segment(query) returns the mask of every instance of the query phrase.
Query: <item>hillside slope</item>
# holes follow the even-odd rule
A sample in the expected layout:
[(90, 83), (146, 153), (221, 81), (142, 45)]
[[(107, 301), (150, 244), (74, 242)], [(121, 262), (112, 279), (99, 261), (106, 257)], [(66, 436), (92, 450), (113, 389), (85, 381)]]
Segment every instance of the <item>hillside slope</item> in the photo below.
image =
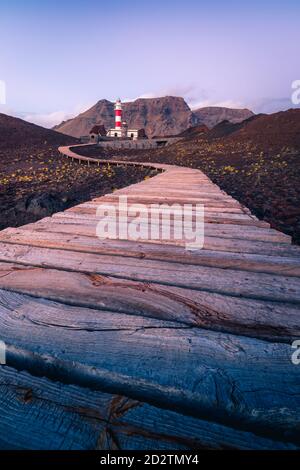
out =
[(0, 113), (0, 149), (11, 149), (23, 146), (28, 146), (46, 144), (56, 146), (62, 145), (70, 143), (74, 143), (74, 138), (36, 125), (17, 118)]
[(149, 170), (144, 170), (137, 168), (120, 168), (112, 169), (108, 166), (90, 167), (86, 165), (81, 165), (66, 158), (58, 152), (58, 146), (77, 143), (77, 139), (51, 130), (46, 129), (0, 113), (0, 230), (9, 227), (17, 226), (32, 222), (87, 200), (128, 184), (135, 183), (149, 174)]
[(231, 134), (229, 140), (236, 143), (253, 142), (263, 150), (268, 152), (272, 149), (281, 149), (282, 147), (295, 148), (300, 149), (300, 109), (291, 109), (287, 111), (283, 111), (269, 115), (260, 114), (256, 119), (249, 119), (235, 132)]
[(194, 118), (198, 124), (205, 124), (207, 127), (212, 128), (221, 122), (226, 120), (232, 123), (239, 123), (249, 118), (255, 114), (248, 109), (237, 109), (222, 107), (203, 107), (193, 111)]

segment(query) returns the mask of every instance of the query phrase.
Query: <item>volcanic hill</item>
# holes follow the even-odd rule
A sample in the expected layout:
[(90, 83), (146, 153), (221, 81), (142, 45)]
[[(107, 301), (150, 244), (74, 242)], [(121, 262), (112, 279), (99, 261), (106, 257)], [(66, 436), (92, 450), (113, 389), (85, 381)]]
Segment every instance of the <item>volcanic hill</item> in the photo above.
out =
[(78, 143), (77, 139), (60, 133), (31, 124), (20, 119), (2, 114), (0, 115), (0, 230), (29, 223), (93, 198), (138, 181), (149, 175), (150, 170), (130, 167), (119, 167), (114, 169), (107, 165), (102, 165), (96, 168), (74, 162), (58, 153), (58, 146)]
[[(179, 97), (166, 96), (166, 97), (146, 99), (142, 98), (136, 100), (132, 102), (127, 102), (123, 103), (123, 116), (130, 128), (144, 128), (149, 137), (160, 135), (176, 135), (184, 131), (188, 128), (200, 124), (204, 124), (211, 127), (226, 119), (232, 122), (239, 122), (253, 115), (252, 111), (246, 110), (213, 107), (200, 109), (192, 111), (183, 98)], [(107, 100), (100, 100), (93, 107), (74, 118), (64, 122), (54, 127), (54, 129), (60, 132), (77, 137), (87, 135), (93, 126), (97, 124), (103, 124), (108, 129), (114, 127), (114, 103)]]
[(75, 139), (49, 129), (44, 128), (15, 117), (0, 113), (0, 149), (6, 149), (4, 150), (13, 149), (22, 146), (30, 147), (34, 145), (51, 145), (56, 146), (74, 143)]

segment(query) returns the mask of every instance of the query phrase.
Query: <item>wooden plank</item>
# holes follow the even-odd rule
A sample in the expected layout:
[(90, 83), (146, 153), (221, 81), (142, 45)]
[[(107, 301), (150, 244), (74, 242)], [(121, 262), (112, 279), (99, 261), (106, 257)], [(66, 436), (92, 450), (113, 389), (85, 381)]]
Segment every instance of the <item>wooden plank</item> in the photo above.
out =
[[(0, 335), (7, 345), (7, 365), (68, 383), (127, 396), (133, 399), (202, 419), (269, 437), (299, 443), (298, 420), (300, 370), (290, 362), (291, 345), (270, 343), (253, 339), (194, 329), (161, 327), (151, 328), (137, 328), (135, 332), (124, 330), (101, 330), (101, 317), (97, 317), (97, 326), (91, 326), (86, 316), (82, 317), (76, 308), (76, 320), (82, 328), (74, 327), (74, 314), (64, 315), (58, 327), (50, 318), (31, 309), (30, 318), (16, 310), (15, 304), (11, 305), (3, 293), (0, 306)], [(90, 318), (95, 319), (95, 313), (90, 311)]]
[[(273, 229), (264, 228), (260, 228), (256, 226), (227, 224), (212, 223), (205, 223), (204, 230), (204, 237), (218, 237), (242, 239), (246, 239), (260, 241), (266, 241), (286, 243), (290, 243), (291, 241), (290, 237)], [(66, 211), (62, 213), (57, 213), (52, 219), (79, 219), (83, 223), (87, 222), (96, 226), (104, 217), (97, 217), (95, 210), (87, 211), (79, 209), (75, 211)], [(149, 221), (147, 216), (143, 217), (140, 221), (134, 216), (128, 215), (127, 220), (131, 227), (146, 227), (149, 234), (151, 233), (151, 227), (162, 226), (158, 221)], [(185, 220), (184, 225), (185, 230), (189, 228), (195, 230), (195, 222)], [(120, 223), (118, 217), (116, 223), (118, 227), (126, 227), (127, 223)], [(115, 223), (115, 218), (110, 217), (106, 217), (105, 221)], [(171, 218), (170, 225), (171, 231), (173, 230), (174, 222)]]
[[(7, 262), (15, 262), (33, 266), (55, 268), (86, 273), (91, 273), (137, 281), (148, 282), (207, 291), (236, 296), (241, 296), (249, 298), (295, 303), (300, 303), (300, 278), (263, 273), (247, 272), (240, 270), (213, 268), (209, 267), (177, 264), (174, 271), (174, 264), (169, 262), (140, 259), (138, 263), (132, 258), (65, 251), (19, 245), (1, 243), (0, 260)], [(0, 284), (7, 281), (7, 276), (0, 278)], [(1, 269), (5, 271), (6, 263), (0, 263)]]
[[(0, 238), (1, 242), (39, 247), (60, 249), (73, 251), (130, 257), (141, 259), (147, 259), (167, 261), (177, 263), (236, 269), (249, 271), (279, 274), (283, 274), (286, 276), (300, 276), (300, 247), (293, 257), (267, 256), (263, 255), (233, 253), (231, 252), (222, 252), (207, 250), (197, 250), (189, 251), (179, 246), (163, 245), (144, 243), (138, 243), (131, 241), (105, 240), (101, 240), (92, 236), (84, 236), (76, 234), (60, 233), (45, 231), (31, 231), (27, 226), (27, 230), (21, 229), (11, 229), (0, 234)], [(31, 225), (34, 228), (36, 224)]]
[[(220, 213), (228, 213), (246, 215), (254, 220), (259, 220), (255, 216), (250, 213), (250, 211), (245, 208), (240, 206), (236, 207), (214, 207), (214, 205), (205, 205), (206, 212), (210, 212), (214, 211)], [(88, 202), (81, 205), (86, 204), (92, 207), (101, 203), (108, 203), (114, 205), (118, 205), (119, 199), (121, 197), (127, 196), (126, 194), (120, 193), (119, 194), (116, 190), (113, 194), (115, 199), (110, 199), (111, 194), (103, 196), (99, 198), (95, 198)], [(154, 204), (159, 206), (164, 205), (171, 205), (173, 204), (155, 202), (150, 200), (142, 204), (146, 207), (153, 207)], [(194, 211), (196, 204), (189, 204)]]
[[(144, 164), (164, 173), (21, 229), (9, 229), (0, 236), (0, 305), (0, 339), (6, 342), (8, 366), (14, 367), (3, 381), (0, 367), (0, 387), (9, 402), (15, 402), (17, 390), (20, 398), (20, 384), (13, 388), (19, 377), (25, 388), (23, 401), (33, 403), (29, 412), (22, 406), (10, 407), (3, 421), (4, 430), (14, 426), (12, 446), (29, 445), (22, 435), (24, 429), (34, 429), (34, 444), (38, 449), (52, 423), (55, 435), (48, 437), (60, 448), (133, 448), (168, 448), (173, 441), (175, 448), (186, 449), (191, 441), (208, 448), (232, 447), (243, 448), (300, 448), (298, 416), (300, 411), (299, 388), (300, 370), (291, 363), (291, 340), (299, 338), (300, 328), (299, 306), (300, 294), (299, 250), (291, 246), (289, 237), (269, 229), (269, 225), (253, 217), (249, 210), (222, 191), (198, 170), (162, 165)], [(184, 240), (163, 245), (163, 240), (152, 243), (111, 240), (99, 241), (96, 237), (95, 206), (103, 202), (116, 204), (120, 195), (127, 195), (130, 201), (151, 203), (155, 202), (204, 202), (206, 207), (206, 226), (205, 249), (189, 253), (183, 249)], [(5, 437), (0, 439), (0, 447), (8, 448), (10, 440)], [(59, 149), (73, 159), (78, 156), (68, 149)], [(37, 432), (43, 421), (47, 423), (39, 438)], [(82, 161), (98, 163), (97, 159), (77, 157)], [(26, 370), (37, 378), (15, 370)], [(7, 409), (0, 402), (0, 412)]]
[[(196, 185), (188, 184), (186, 188), (183, 187), (183, 184), (179, 185), (176, 185), (168, 183), (164, 189), (164, 193), (169, 195), (174, 193), (178, 195), (197, 197), (201, 197), (202, 196), (207, 197), (208, 195), (213, 198), (228, 200), (236, 200), (231, 196), (223, 192), (218, 188), (213, 188), (209, 185), (198, 184)], [(161, 184), (153, 184), (150, 179), (149, 182), (142, 182), (144, 183), (126, 187), (125, 189), (121, 190), (127, 194), (144, 194), (153, 192), (161, 194)]]
[(265, 450), (263, 449), (274, 449), (291, 450), (299, 447), (292, 443), (276, 441), (214, 423), (183, 415), (170, 410), (164, 410), (136, 400), (132, 400), (125, 396), (109, 394), (72, 385), (68, 385), (31, 375), (25, 372), (20, 372), (8, 367), (0, 368), (0, 388), (1, 392), (0, 411), (1, 415), (0, 428), (0, 449), (55, 450), (150, 450), (165, 450), (170, 448), (180, 450), (198, 448), (217, 449), (228, 448)]
[[(204, 219), (205, 223), (225, 224), (253, 226), (254, 227), (270, 228), (270, 225), (263, 221), (259, 221), (251, 218), (244, 214), (219, 213), (215, 212), (211, 212), (205, 211), (204, 215)], [(80, 214), (76, 214), (76, 212), (70, 212), (66, 211), (64, 212), (60, 212), (53, 214), (52, 218), (74, 218), (83, 219)], [(97, 213), (91, 213), (91, 218), (95, 218)], [(116, 208), (116, 214), (119, 214), (119, 212)], [(195, 220), (195, 217), (192, 217), (192, 220)]]
[[(221, 202), (206, 200), (202, 200), (195, 198), (182, 198), (178, 197), (170, 198), (163, 196), (159, 197), (158, 195), (157, 197), (149, 195), (148, 197), (144, 196), (139, 197), (133, 196), (128, 196), (128, 204), (170, 204), (168, 205), (177, 204), (183, 205), (186, 204), (203, 204), (205, 207), (210, 208), (234, 210), (240, 210), (240, 205), (229, 202)], [(115, 193), (108, 196), (104, 196), (103, 199), (106, 202), (114, 202), (118, 201), (119, 195)], [(122, 196), (127, 194), (122, 193)]]
[(0, 286), (4, 289), (64, 303), (70, 305), (140, 316), (172, 321), (191, 326), (261, 338), (273, 341), (287, 342), (291, 345), (292, 340), (298, 338), (300, 329), (299, 307), (286, 303), (278, 303), (271, 301), (262, 301), (187, 289), (177, 287), (131, 281), (100, 275), (41, 268), (11, 264), (6, 264), (0, 267)]
[[(233, 239), (217, 237), (210, 237), (206, 236), (204, 240), (204, 250), (227, 252), (246, 254), (260, 254), (270, 256), (276, 256), (292, 257), (299, 256), (299, 247), (285, 243), (253, 241), (238, 239)], [(95, 237), (95, 226), (94, 222), (88, 223), (88, 220), (83, 221), (60, 217), (43, 219), (39, 222), (22, 226), (23, 230), (42, 232), (66, 233), (81, 236)], [(146, 244), (150, 247), (149, 248), (162, 245), (162, 241), (156, 241), (152, 240)], [(164, 241), (164, 245), (167, 244), (171, 246), (184, 246), (184, 243), (175, 243), (170, 240)], [(4, 235), (15, 229), (7, 229), (1, 232), (0, 239)], [(112, 239), (107, 239), (106, 243), (114, 243), (117, 241)], [(119, 240), (125, 243), (136, 243), (126, 240)], [(145, 244), (145, 241), (137, 241), (138, 245)]]
[[(214, 205), (210, 205), (202, 204), (204, 207), (204, 212), (207, 217), (217, 217), (230, 218), (238, 220), (251, 220), (259, 222), (263, 222), (265, 221), (260, 221), (255, 217), (246, 213), (242, 210), (238, 208), (234, 208), (222, 207)], [(107, 201), (104, 197), (102, 201), (96, 202), (87, 203), (84, 207), (96, 210), (99, 205), (108, 205), (111, 207), (116, 207), (117, 211), (119, 202), (118, 200), (111, 201)], [(156, 203), (154, 200), (153, 204), (147, 204), (134, 202), (133, 205), (143, 206), (143, 208), (151, 209), (154, 207), (158, 207), (162, 208), (167, 207), (178, 206), (178, 203), (171, 204), (165, 203)], [(77, 212), (74, 208), (77, 207), (81, 210), (81, 205), (67, 210), (68, 213)], [(193, 205), (188, 204), (188, 208), (189, 212), (191, 207), (194, 214), (195, 213), (196, 205), (192, 206)], [(89, 209), (88, 213), (93, 213), (93, 211)], [(129, 206), (133, 203), (129, 202), (128, 204)], [(183, 204), (180, 204), (180, 207), (183, 207)]]
[(177, 189), (173, 190), (169, 189), (168, 187), (164, 189), (162, 197), (162, 188), (160, 187), (159, 189), (140, 187), (139, 189), (135, 189), (137, 188), (122, 191), (122, 194), (127, 196), (129, 200), (132, 199), (136, 199), (153, 197), (154, 199), (163, 197), (169, 199), (181, 197), (183, 201), (195, 200), (199, 203), (214, 203), (218, 206), (219, 205), (223, 206), (230, 205), (239, 207), (241, 205), (235, 200), (230, 196), (217, 193), (213, 193), (208, 191), (190, 191), (186, 190), (180, 192)]
[[(232, 211), (231, 209), (223, 208), (222, 209), (216, 208), (210, 208), (206, 207), (204, 212), (205, 222), (212, 222), (224, 224), (228, 223), (235, 224), (246, 225), (250, 225), (260, 227), (270, 228), (270, 224), (264, 221), (259, 220), (253, 216), (247, 214), (241, 210), (236, 210)], [(100, 200), (97, 202), (91, 202), (77, 206), (77, 207), (85, 209), (93, 209), (96, 211), (100, 204), (106, 201)], [(148, 204), (149, 205), (145, 205), (145, 209), (150, 211), (154, 214), (159, 214), (164, 213), (167, 211), (161, 207), (157, 210), (155, 207)], [(110, 203), (108, 204), (115, 208), (116, 214), (122, 213), (119, 208), (117, 203)], [(57, 213), (52, 216), (60, 217), (63, 213), (67, 215), (75, 211), (68, 210), (62, 213)], [(191, 212), (191, 216), (192, 220), (195, 220), (195, 208), (192, 208)], [(93, 213), (93, 211), (89, 210), (88, 213)]]

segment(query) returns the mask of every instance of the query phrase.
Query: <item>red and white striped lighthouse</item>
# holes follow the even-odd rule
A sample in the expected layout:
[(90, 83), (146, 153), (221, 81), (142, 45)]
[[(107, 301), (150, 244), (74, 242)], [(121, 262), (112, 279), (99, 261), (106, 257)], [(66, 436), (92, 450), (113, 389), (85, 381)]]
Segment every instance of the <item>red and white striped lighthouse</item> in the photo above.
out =
[(120, 129), (121, 131), (122, 125), (122, 106), (120, 98), (119, 97), (116, 101), (114, 108), (115, 110), (115, 129)]

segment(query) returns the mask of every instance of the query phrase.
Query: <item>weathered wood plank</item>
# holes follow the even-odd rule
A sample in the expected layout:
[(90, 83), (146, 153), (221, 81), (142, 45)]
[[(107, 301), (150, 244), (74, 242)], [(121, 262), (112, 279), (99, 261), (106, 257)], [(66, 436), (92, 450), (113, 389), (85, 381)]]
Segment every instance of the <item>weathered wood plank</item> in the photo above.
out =
[[(6, 262), (0, 264), (1, 271), (6, 272), (7, 262), (16, 262), (33, 266), (54, 268), (85, 273), (91, 273), (131, 280), (169, 285), (236, 296), (257, 299), (295, 303), (300, 304), (300, 278), (286, 276), (229, 269), (224, 269), (200, 266), (176, 264), (176, 270), (174, 270), (174, 264), (163, 261), (146, 260), (140, 259), (138, 264), (134, 258), (74, 252), (27, 246), (1, 243), (0, 259)], [(4, 285), (8, 279), (12, 281), (14, 276), (10, 275), (9, 277), (5, 276), (0, 279), (0, 285)]]
[[(285, 243), (275, 242), (265, 242), (250, 240), (233, 239), (217, 237), (210, 237), (206, 236), (204, 242), (204, 250), (250, 254), (260, 254), (270, 256), (299, 257), (299, 247)], [(22, 230), (42, 232), (66, 233), (81, 236), (95, 237), (95, 223), (91, 222), (71, 219), (61, 217), (57, 218), (51, 218), (43, 219), (39, 222), (22, 226)], [(182, 249), (183, 243), (175, 243), (170, 240), (164, 241), (164, 245), (177, 246)], [(162, 241), (150, 240), (152, 241), (147, 243), (149, 251), (151, 246), (158, 246), (162, 245)], [(12, 229), (7, 229), (1, 232), (0, 238), (10, 233)], [(134, 242), (127, 240), (118, 240), (124, 243), (138, 243), (139, 246), (146, 242)], [(116, 243), (116, 240), (111, 239), (107, 239), (106, 243)]]
[(70, 305), (140, 316), (172, 321), (192, 326), (266, 339), (270, 341), (291, 342), (299, 337), (300, 326), (299, 307), (286, 303), (268, 302), (192, 290), (158, 284), (153, 284), (130, 281), (92, 274), (86, 274), (75, 272), (61, 271), (18, 265), (11, 265), (7, 264), (1, 268), (0, 286), (4, 289), (64, 303)]
[[(237, 225), (244, 225), (265, 228), (270, 228), (270, 224), (264, 221), (260, 221), (253, 217), (241, 211), (239, 212), (231, 212), (226, 210), (215, 208), (205, 208), (204, 215), (204, 219), (206, 223), (230, 224)], [(54, 214), (53, 217), (62, 217), (62, 214), (69, 216), (79, 216), (78, 212), (84, 213), (86, 208), (88, 209), (87, 213), (96, 216), (96, 210), (104, 201), (97, 203), (76, 206), (80, 209), (85, 209), (80, 211), (74, 211), (68, 210), (62, 213)], [(168, 214), (168, 210), (162, 207), (158, 208), (149, 205), (144, 207), (144, 212), (148, 210), (148, 214)], [(118, 204), (113, 204), (109, 203), (109, 206), (114, 208), (116, 215), (124, 214), (119, 209)], [(195, 221), (196, 219), (194, 207), (190, 212), (190, 220)]]
[[(203, 419), (208, 419), (223, 425), (274, 438), (299, 444), (299, 428), (298, 415), (300, 370), (290, 362), (290, 345), (270, 343), (257, 340), (196, 329), (159, 327), (155, 328), (137, 328), (135, 332), (124, 330), (101, 330), (101, 316), (97, 326), (83, 325), (87, 321), (86, 312), (81, 325), (80, 312), (76, 308), (76, 316), (82, 328), (74, 327), (74, 314), (63, 318), (59, 326), (53, 324), (44, 314), (42, 324), (40, 313), (31, 310), (30, 319), (11, 306), (2, 294), (0, 322), (1, 336), (7, 345), (7, 365), (51, 378), (55, 377), (65, 382), (127, 396), (134, 399)], [(95, 314), (90, 312), (91, 318), (95, 319)]]
[[(234, 222), (226, 224), (214, 223), (211, 220), (210, 223), (205, 223), (204, 230), (204, 237), (234, 238), (241, 240), (250, 240), (272, 242), (286, 243), (290, 244), (291, 241), (289, 236), (276, 230), (258, 226), (239, 225), (235, 225)], [(102, 218), (97, 216), (93, 209), (91, 213), (79, 210), (73, 211), (67, 211), (53, 215), (49, 223), (69, 223), (68, 218), (69, 219), (80, 224), (96, 226)], [(132, 227), (145, 227), (150, 234), (150, 227), (159, 225), (153, 220), (150, 225), (147, 219), (141, 222), (135, 221), (135, 217), (128, 217), (128, 221)], [(185, 221), (184, 225), (185, 229), (193, 227), (191, 222)], [(116, 220), (117, 227), (125, 226), (127, 225)], [(115, 219), (107, 217), (107, 221), (115, 222)], [(171, 219), (170, 227), (173, 229), (174, 224)]]
[[(175, 263), (189, 264), (225, 268), (229, 268), (242, 270), (278, 274), (283, 274), (286, 276), (300, 276), (300, 247), (298, 250), (299, 257), (290, 257), (270, 256), (250, 254), (243, 254), (228, 252), (222, 252), (207, 250), (198, 250), (188, 251), (181, 247), (160, 244), (138, 243), (132, 241), (120, 240), (101, 240), (91, 236), (84, 236), (76, 234), (60, 233), (46, 231), (48, 226), (45, 227), (45, 231), (31, 231), (27, 225), (27, 231), (22, 228), (12, 229), (0, 233), (0, 238), (1, 242), (39, 247), (61, 249), (71, 251), (75, 251), (111, 255), (116, 255), (124, 257), (133, 257), (139, 259), (147, 259), (167, 261)], [(32, 224), (32, 228), (36, 228), (36, 224)]]
[[(246, 214), (249, 218), (249, 216), (245, 211), (240, 208), (216, 207), (212, 206), (209, 206), (205, 207), (205, 212), (208, 216), (213, 215), (221, 217), (223, 213), (224, 214), (230, 214), (229, 217), (232, 216), (233, 218), (236, 213), (239, 217), (241, 215), (245, 216)], [(99, 205), (100, 204), (104, 204), (109, 203), (109, 205), (113, 205), (117, 206), (118, 204), (118, 200), (116, 199), (113, 201), (106, 201), (105, 197), (97, 199), (93, 199), (89, 204), (91, 204), (93, 208), (94, 207)], [(143, 204), (144, 207), (150, 208), (152, 204), (151, 203)], [(252, 216), (251, 215), (250, 219), (255, 220), (259, 220), (255, 218), (257, 217)], [(124, 194), (120, 194), (120, 196), (124, 196)], [(192, 208), (193, 211), (196, 208)]]
[[(33, 445), (40, 449), (48, 434), (54, 448), (152, 448), (189, 448), (189, 442), (209, 448), (235, 447), (240, 448), (300, 448), (299, 418), (300, 404), (299, 388), (300, 370), (292, 364), (290, 342), (300, 335), (299, 301), (300, 297), (299, 250), (290, 245), (290, 238), (270, 229), (268, 224), (257, 220), (248, 209), (223, 192), (198, 170), (160, 165), (154, 165), (162, 173), (149, 180), (136, 184), (21, 229), (7, 230), (0, 237), (0, 288), (0, 339), (7, 343), (7, 364), (19, 370), (27, 369), (33, 376), (0, 367), (0, 387), (6, 400), (15, 404), (22, 382), (25, 388), (24, 397), (4, 415), (3, 429), (13, 429), (13, 439), (0, 438), (0, 446), (29, 447), (23, 429), (33, 429)], [(120, 195), (128, 195), (129, 202), (160, 203), (204, 203), (206, 208), (206, 231), (204, 250), (188, 253), (182, 247), (184, 240), (167, 244), (110, 240), (99, 241), (95, 235), (95, 207), (102, 202), (116, 204)], [(98, 164), (97, 159), (78, 157), (82, 161)], [(68, 149), (59, 150), (76, 159), (76, 154)], [(5, 411), (5, 401), (0, 403), (0, 412)], [(144, 167), (155, 168), (151, 163)]]
[(54, 450), (110, 450), (115, 449), (128, 450), (155, 450), (176, 449), (180, 450), (197, 448), (220, 449), (224, 448), (251, 449), (281, 449), (286, 450), (298, 448), (293, 443), (276, 441), (214, 423), (179, 414), (173, 411), (161, 409), (121, 395), (113, 395), (72, 385), (68, 385), (33, 376), (25, 372), (20, 372), (8, 367), (1, 367), (0, 372), (0, 388), (1, 392), (0, 411), (1, 415), (0, 426), (0, 449)]
[[(190, 196), (187, 194), (181, 196), (176, 191), (170, 192), (164, 192), (162, 197), (162, 190), (155, 192), (150, 189), (149, 191), (131, 192), (122, 192), (122, 195), (127, 196), (129, 204), (135, 202), (140, 203), (140, 200), (154, 201), (164, 199), (162, 200), (169, 201), (171, 205), (175, 201), (179, 201), (183, 204), (203, 204), (208, 206), (235, 208), (241, 208), (240, 204), (231, 198), (212, 196), (209, 194), (203, 195), (192, 193), (194, 194)], [(112, 196), (104, 196), (105, 199), (114, 200), (118, 199), (119, 196), (114, 193)]]

